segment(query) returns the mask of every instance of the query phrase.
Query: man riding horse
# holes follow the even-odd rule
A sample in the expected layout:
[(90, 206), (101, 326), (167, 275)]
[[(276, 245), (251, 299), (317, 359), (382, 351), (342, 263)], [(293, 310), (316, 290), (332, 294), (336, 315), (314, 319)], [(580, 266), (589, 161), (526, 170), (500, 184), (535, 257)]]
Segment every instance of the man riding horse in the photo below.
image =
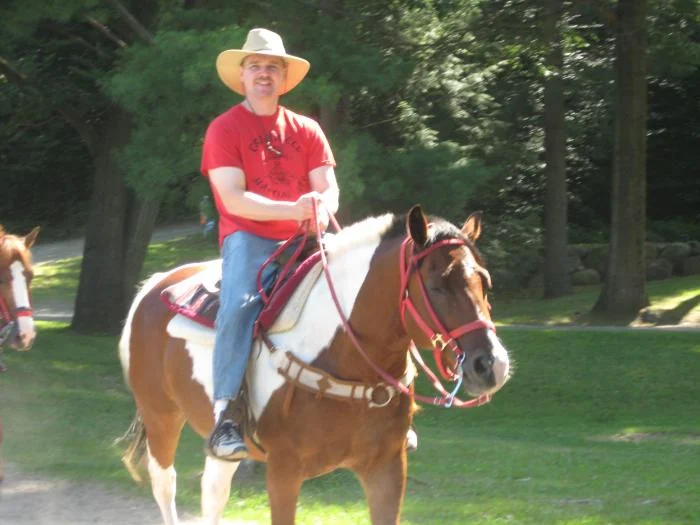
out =
[(330, 146), (318, 123), (279, 104), (279, 97), (297, 86), (309, 71), (309, 61), (286, 53), (281, 37), (267, 29), (253, 29), (249, 33), (243, 48), (221, 52), (217, 60), (217, 71), (225, 85), (246, 98), (214, 119), (207, 130), (203, 147), (201, 171), (209, 181), (219, 215), (219, 238), (223, 263), (219, 312), (216, 321), (216, 338), (213, 356), (215, 426), (208, 440), (207, 453), (221, 459), (236, 461), (247, 457), (247, 450), (230, 409), (240, 391), (252, 346), (254, 322), (262, 307), (256, 281), (258, 270), (280, 243), (293, 235), (301, 222), (312, 220), (314, 204), (319, 204), (321, 229), (328, 225), (327, 211), (337, 211), (339, 191), (334, 172), (335, 161)]

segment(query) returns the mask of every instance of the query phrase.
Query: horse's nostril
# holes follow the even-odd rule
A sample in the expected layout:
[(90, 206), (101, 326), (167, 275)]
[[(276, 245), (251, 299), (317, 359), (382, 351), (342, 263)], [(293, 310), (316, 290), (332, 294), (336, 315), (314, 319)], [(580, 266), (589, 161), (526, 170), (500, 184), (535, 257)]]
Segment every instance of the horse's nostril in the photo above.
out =
[(489, 355), (481, 355), (475, 359), (474, 368), (476, 373), (481, 376), (489, 374), (494, 363), (494, 357)]

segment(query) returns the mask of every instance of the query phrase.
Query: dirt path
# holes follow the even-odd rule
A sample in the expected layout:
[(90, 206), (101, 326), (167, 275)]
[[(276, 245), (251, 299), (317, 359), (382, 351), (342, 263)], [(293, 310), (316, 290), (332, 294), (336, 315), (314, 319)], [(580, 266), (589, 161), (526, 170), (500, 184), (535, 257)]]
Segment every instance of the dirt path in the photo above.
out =
[(0, 522), (9, 525), (80, 525), (87, 524), (120, 525), (158, 525), (162, 522), (154, 500), (126, 495), (100, 485), (72, 482), (26, 474), (10, 464), (5, 467), (5, 478), (0, 487)]
[[(84, 244), (84, 239), (79, 238), (47, 243), (41, 243), (41, 236), (40, 235), (37, 243), (32, 249), (32, 256), (34, 263), (41, 263), (61, 259), (80, 256), (82, 255)], [(160, 242), (194, 234), (201, 231), (201, 227), (196, 223), (189, 222), (161, 227), (154, 231), (151, 240), (152, 243)]]

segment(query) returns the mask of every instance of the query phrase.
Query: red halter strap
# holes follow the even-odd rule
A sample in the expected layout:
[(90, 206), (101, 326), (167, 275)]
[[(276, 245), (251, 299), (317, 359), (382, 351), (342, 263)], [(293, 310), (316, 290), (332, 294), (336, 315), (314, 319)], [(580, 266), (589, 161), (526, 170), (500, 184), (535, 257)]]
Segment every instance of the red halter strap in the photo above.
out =
[[(399, 301), (402, 321), (406, 328), (405, 314), (407, 309), (418, 326), (430, 340), (433, 346), (436, 365), (442, 376), (448, 380), (454, 380), (458, 377), (452, 370), (448, 371), (444, 365), (442, 357), (445, 349), (450, 349), (460, 361), (466, 356), (455, 340), (465, 334), (480, 329), (487, 329), (495, 331), (495, 326), (490, 321), (478, 319), (449, 331), (441, 323), (431, 304), (422, 278), (418, 268), (419, 261), (435, 250), (445, 245), (464, 246), (464, 241), (457, 239), (449, 239), (437, 242), (418, 254), (413, 254), (413, 242), (408, 238), (402, 243), (400, 256), (401, 266), (401, 285)], [(415, 272), (424, 305), (430, 316), (434, 329), (421, 316), (410, 297), (408, 290), (409, 278)]]
[[(411, 389), (377, 366), (371, 358), (363, 349), (349, 324), (336, 293), (331, 277), (324, 246), (321, 240), (321, 230), (319, 226), (316, 230), (320, 249), (323, 269), (331, 295), (342, 323), (345, 332), (359, 353), (377, 375), (401, 393), (418, 401), (437, 406), (464, 408), (471, 408), (480, 406), (489, 402), (491, 397), (484, 395), (465, 401), (456, 398), (454, 394), (447, 392), (435, 375), (424, 363), (412, 341), (410, 349), (417, 361), (426, 372), (434, 387), (441, 397), (432, 397), (415, 394)], [(403, 305), (405, 300), (407, 308), (415, 310), (408, 296), (408, 280), (412, 271), (417, 268), (416, 263), (434, 249), (445, 244), (465, 244), (458, 240), (440, 242), (409, 260), (411, 270), (407, 269), (404, 265), (405, 257), (405, 247), (408, 243), (408, 239), (402, 243), (400, 265), (402, 285), (401, 301), (402, 317), (403, 321)], [(458, 337), (469, 331), (484, 327), (496, 330), (492, 324), (480, 320), (478, 327), (476, 321), (462, 326), (449, 333), (454, 337)], [(424, 300), (429, 310), (435, 318), (443, 333), (446, 332), (438, 320), (425, 293)], [(331, 220), (337, 231), (341, 229), (332, 213), (328, 211)], [(318, 224), (317, 206), (314, 202), (314, 222)], [(415, 317), (418, 323), (422, 323), (427, 326), (416, 312)], [(431, 333), (429, 329), (424, 329), (427, 335)], [(419, 272), (419, 280), (422, 284)], [(455, 347), (459, 349), (455, 342)]]
[(4, 324), (8, 324), (13, 321), (13, 319), (6, 301), (1, 295), (0, 298), (0, 317), (4, 323)]

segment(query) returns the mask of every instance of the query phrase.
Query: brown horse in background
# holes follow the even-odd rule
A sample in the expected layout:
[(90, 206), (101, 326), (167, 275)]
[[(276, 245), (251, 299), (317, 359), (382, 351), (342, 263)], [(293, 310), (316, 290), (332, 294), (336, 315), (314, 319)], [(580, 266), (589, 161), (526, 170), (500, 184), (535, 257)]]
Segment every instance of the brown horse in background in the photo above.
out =
[[(407, 476), (405, 439), (414, 411), (414, 367), (408, 353), (413, 341), (420, 347), (437, 346), (442, 352), (448, 375), (463, 382), (464, 391), (473, 396), (491, 395), (500, 389), (510, 376), (508, 353), (494, 331), (485, 292), (491, 281), (473, 244), (481, 233), (480, 215), (471, 215), (461, 229), (439, 218), (426, 218), (417, 206), (405, 218), (388, 214), (367, 219), (345, 229), (326, 242), (328, 274), (334, 291), (324, 277), (316, 281), (293, 328), (256, 339), (246, 379), (248, 404), (257, 432), (246, 440), (253, 459), (267, 462), (267, 481), (272, 525), (293, 525), (297, 500), (303, 481), (343, 467), (354, 471), (365, 491), (373, 525), (397, 525)], [(175, 454), (181, 430), (186, 421), (204, 438), (212, 429), (212, 349), (215, 332), (168, 310), (159, 298), (165, 288), (221, 263), (190, 264), (149, 278), (132, 304), (120, 342), (122, 368), (137, 405), (137, 415), (131, 429), (132, 443), (123, 460), (134, 475), (136, 460), (146, 455), (153, 493), (166, 525), (177, 524)], [(238, 464), (207, 458), (201, 482), (203, 516), (207, 524), (218, 523), (230, 493), (230, 482)]]
[[(33, 317), (30, 286), (33, 276), (32, 261), (30, 249), (35, 242), (40, 229), (36, 227), (25, 237), (7, 234), (0, 224), (0, 350), (6, 345), (19, 351), (26, 351), (30, 349), (36, 336)], [(0, 420), (0, 445), (3, 437), (2, 423)], [(2, 464), (0, 460), (0, 482), (3, 476)], [(0, 361), (0, 372), (5, 370), (4, 364)]]

